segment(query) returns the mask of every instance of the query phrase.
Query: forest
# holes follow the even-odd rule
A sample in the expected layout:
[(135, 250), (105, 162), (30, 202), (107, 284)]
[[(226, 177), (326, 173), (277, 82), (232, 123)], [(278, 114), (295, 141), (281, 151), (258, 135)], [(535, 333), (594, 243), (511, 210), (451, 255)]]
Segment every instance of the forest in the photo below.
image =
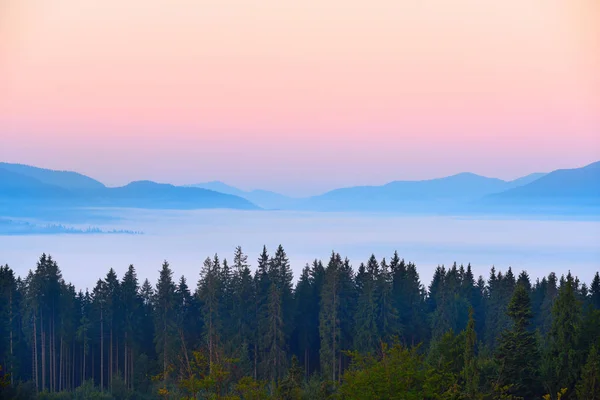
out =
[[(231, 262), (216, 255), (207, 258), (191, 280), (176, 277), (167, 260), (161, 266), (156, 284), (138, 277), (132, 265), (121, 278), (111, 268), (90, 292), (77, 289), (63, 277), (57, 261), (44, 253), (25, 277), (18, 277), (8, 265), (0, 267), (0, 399), (367, 399), (559, 399), (600, 400), (600, 274), (594, 270), (586, 277), (548, 275), (534, 281), (526, 272), (491, 270), (487, 278), (474, 276), (470, 265), (439, 266), (427, 287), (420, 280), (415, 263), (404, 261), (396, 252), (390, 259), (371, 257), (356, 268), (334, 251), (329, 260), (311, 262), (295, 280), (283, 246), (270, 253), (264, 247), (253, 270), (241, 247), (236, 248)], [(82, 266), (81, 273), (96, 274)]]

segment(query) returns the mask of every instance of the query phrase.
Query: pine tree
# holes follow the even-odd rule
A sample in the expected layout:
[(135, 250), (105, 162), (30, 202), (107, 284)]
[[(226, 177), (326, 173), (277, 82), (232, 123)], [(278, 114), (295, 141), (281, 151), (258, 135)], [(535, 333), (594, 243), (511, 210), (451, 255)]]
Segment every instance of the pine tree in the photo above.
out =
[(594, 344), (590, 349), (586, 363), (583, 367), (580, 379), (576, 387), (577, 399), (593, 400), (600, 400), (600, 356), (597, 348)]
[(357, 281), (358, 291), (357, 309), (355, 319), (355, 329), (354, 348), (362, 353), (368, 353), (373, 352), (377, 349), (381, 339), (380, 332), (377, 325), (377, 305), (376, 280), (379, 274), (379, 264), (373, 254), (369, 260), (365, 271), (359, 269), (360, 276), (356, 277), (361, 281)]
[(376, 278), (375, 287), (377, 306), (377, 326), (381, 339), (390, 345), (394, 339), (398, 338), (401, 332), (398, 312), (394, 304), (392, 292), (393, 279), (385, 259), (383, 259), (380, 266), (380, 273)]
[(340, 322), (340, 280), (341, 258), (339, 255), (332, 252), (329, 262), (325, 270), (325, 279), (322, 290), (321, 297), (321, 307), (319, 316), (320, 348), (321, 371), (327, 377), (334, 381), (339, 377), (338, 363), (338, 357), (340, 350), (340, 337), (341, 333)]
[(123, 311), (124, 339), (124, 363), (124, 380), (127, 387), (132, 388), (133, 379), (132, 372), (132, 366), (134, 358), (134, 346), (137, 341), (139, 332), (137, 328), (140, 321), (138, 317), (142, 301), (138, 294), (139, 288), (136, 272), (134, 266), (130, 265), (121, 282), (121, 298)]
[(175, 353), (178, 347), (176, 344), (177, 339), (175, 315), (175, 293), (176, 287), (172, 279), (173, 273), (167, 261), (165, 261), (162, 266), (156, 287), (155, 300), (155, 309), (156, 317), (155, 321), (156, 331), (155, 339), (156, 351), (161, 361), (163, 382), (166, 382), (168, 378), (168, 370), (175, 358)]
[(465, 333), (465, 342), (464, 365), (462, 373), (462, 377), (464, 381), (464, 393), (466, 398), (474, 400), (481, 397), (479, 387), (479, 369), (477, 363), (477, 358), (475, 353), (475, 349), (477, 341), (477, 337), (475, 327), (474, 311), (472, 307), (469, 310), (469, 319)]
[(253, 356), (251, 349), (254, 348), (255, 338), (253, 334), (256, 330), (257, 326), (256, 303), (256, 297), (255, 288), (251, 272), (248, 264), (247, 257), (243, 252), (241, 247), (237, 247), (234, 254), (234, 258), (232, 280), (232, 292), (233, 302), (232, 304), (231, 323), (234, 329), (233, 338), (233, 348), (238, 350), (237, 356), (243, 360), (248, 360), (241, 366), (244, 371), (245, 375), (252, 375), (252, 369), (251, 360)]
[(216, 358), (216, 354), (219, 343), (221, 328), (219, 319), (222, 308), (220, 302), (222, 299), (221, 293), (220, 270), (220, 264), (216, 254), (213, 261), (208, 257), (204, 262), (197, 288), (197, 296), (201, 304), (202, 314), (202, 318), (204, 322), (204, 336), (209, 355), (209, 367), (211, 371)]
[(590, 301), (593, 307), (597, 309), (600, 309), (600, 273), (596, 272), (592, 281), (589, 292), (590, 292)]
[(293, 346), (292, 352), (297, 356), (304, 367), (304, 373), (308, 375), (310, 366), (310, 355), (313, 338), (312, 338), (315, 327), (318, 323), (319, 318), (317, 298), (314, 297), (313, 290), (313, 281), (310, 274), (310, 266), (307, 264), (303, 269), (294, 291), (295, 311), (294, 325), (295, 329), (292, 342)]
[(552, 326), (549, 334), (548, 361), (550, 370), (548, 379), (555, 384), (551, 392), (555, 392), (563, 388), (567, 388), (567, 398), (572, 398), (575, 384), (577, 381), (583, 360), (581, 345), (582, 306), (576, 296), (576, 290), (574, 280), (570, 272), (561, 285), (552, 310)]
[(509, 386), (509, 393), (517, 397), (532, 398), (539, 394), (538, 346), (535, 334), (530, 329), (532, 315), (529, 295), (524, 285), (518, 285), (509, 303), (507, 314), (513, 322), (512, 328), (502, 332), (496, 354), (496, 358), (498, 365), (499, 375), (497, 384), (501, 387)]

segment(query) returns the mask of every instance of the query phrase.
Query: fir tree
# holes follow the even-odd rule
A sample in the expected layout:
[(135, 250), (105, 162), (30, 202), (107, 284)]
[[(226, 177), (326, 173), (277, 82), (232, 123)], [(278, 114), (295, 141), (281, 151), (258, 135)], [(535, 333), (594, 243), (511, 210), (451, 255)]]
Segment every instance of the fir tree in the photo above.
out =
[(600, 358), (597, 347), (594, 344), (590, 349), (586, 363), (583, 367), (580, 380), (577, 384), (576, 389), (577, 399), (594, 400), (600, 400)]
[(538, 346), (535, 334), (530, 329), (532, 316), (529, 295), (524, 285), (518, 285), (508, 306), (507, 314), (513, 322), (512, 328), (503, 332), (501, 336), (496, 354), (499, 372), (498, 383), (499, 387), (509, 387), (509, 393), (517, 397), (532, 398), (539, 394)]
[(575, 283), (570, 272), (561, 285), (552, 310), (552, 325), (549, 335), (548, 359), (549, 367), (549, 375), (548, 380), (554, 383), (551, 392), (556, 392), (563, 388), (567, 388), (567, 398), (573, 398), (574, 386), (577, 381), (583, 360), (581, 348), (581, 322), (582, 315), (581, 304), (576, 296)]

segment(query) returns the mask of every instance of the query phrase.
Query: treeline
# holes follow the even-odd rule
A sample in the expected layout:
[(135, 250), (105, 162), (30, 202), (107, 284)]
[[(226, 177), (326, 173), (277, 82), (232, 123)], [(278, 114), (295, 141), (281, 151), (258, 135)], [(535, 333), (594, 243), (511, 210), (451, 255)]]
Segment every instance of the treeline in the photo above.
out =
[[(498, 271), (492, 268), (487, 281), (474, 276), (470, 266), (438, 267), (428, 288), (421, 284), (415, 264), (403, 261), (396, 252), (390, 260), (371, 258), (354, 270), (348, 260), (333, 252), (326, 265), (317, 260), (304, 268), (295, 285), (290, 264), (281, 245), (271, 257), (264, 247), (253, 273), (246, 256), (238, 246), (231, 263), (216, 256), (206, 259), (193, 283), (182, 277), (176, 280), (168, 263), (164, 262), (155, 286), (146, 279), (141, 284), (132, 265), (120, 279), (112, 268), (91, 292), (78, 290), (64, 280), (56, 260), (44, 254), (25, 278), (17, 277), (8, 266), (0, 268), (0, 398), (97, 399), (493, 399), (600, 399), (600, 276), (596, 271), (589, 287), (570, 274), (559, 278), (553, 273), (533, 283), (526, 272)], [(81, 273), (92, 273), (82, 264)]]

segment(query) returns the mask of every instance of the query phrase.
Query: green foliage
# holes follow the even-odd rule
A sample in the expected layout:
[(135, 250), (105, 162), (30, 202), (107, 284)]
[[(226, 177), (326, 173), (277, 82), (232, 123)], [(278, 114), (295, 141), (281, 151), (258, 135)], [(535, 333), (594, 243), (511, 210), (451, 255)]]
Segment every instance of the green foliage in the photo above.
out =
[(120, 281), (112, 268), (91, 292), (78, 291), (64, 280), (55, 259), (44, 254), (23, 280), (7, 266), (0, 267), (0, 399), (119, 399), (136, 400), (173, 399), (461, 399), (542, 399), (542, 388), (548, 399), (598, 399), (599, 381), (600, 312), (599, 305), (600, 279), (596, 273), (589, 287), (570, 275), (559, 279), (553, 273), (532, 283), (525, 271), (516, 278), (510, 268), (504, 274), (492, 269), (487, 282), (481, 277), (476, 280), (470, 266), (437, 267), (428, 292), (421, 283), (414, 263), (407, 263), (395, 253), (388, 263), (372, 256), (354, 272), (348, 259), (333, 251), (326, 267), (318, 259), (303, 269), (294, 289), (291, 266), (281, 245), (271, 258), (264, 247), (254, 274), (241, 248), (235, 248), (232, 265), (215, 255), (204, 262), (196, 290), (192, 293), (184, 276), (175, 281), (170, 265), (165, 261), (155, 286), (146, 278), (140, 287), (134, 267), (130, 266)]
[(506, 393), (517, 397), (532, 398), (539, 394), (540, 381), (538, 364), (539, 360), (538, 346), (535, 334), (529, 329), (532, 316), (529, 295), (525, 286), (519, 283), (508, 306), (507, 314), (513, 322), (512, 328), (502, 333), (496, 353), (496, 358), (498, 365), (498, 377), (497, 384), (501, 387), (507, 388)]
[(577, 398), (584, 400), (600, 400), (600, 356), (598, 352), (598, 348), (593, 344), (587, 357), (587, 361), (582, 370), (581, 377), (576, 387)]

